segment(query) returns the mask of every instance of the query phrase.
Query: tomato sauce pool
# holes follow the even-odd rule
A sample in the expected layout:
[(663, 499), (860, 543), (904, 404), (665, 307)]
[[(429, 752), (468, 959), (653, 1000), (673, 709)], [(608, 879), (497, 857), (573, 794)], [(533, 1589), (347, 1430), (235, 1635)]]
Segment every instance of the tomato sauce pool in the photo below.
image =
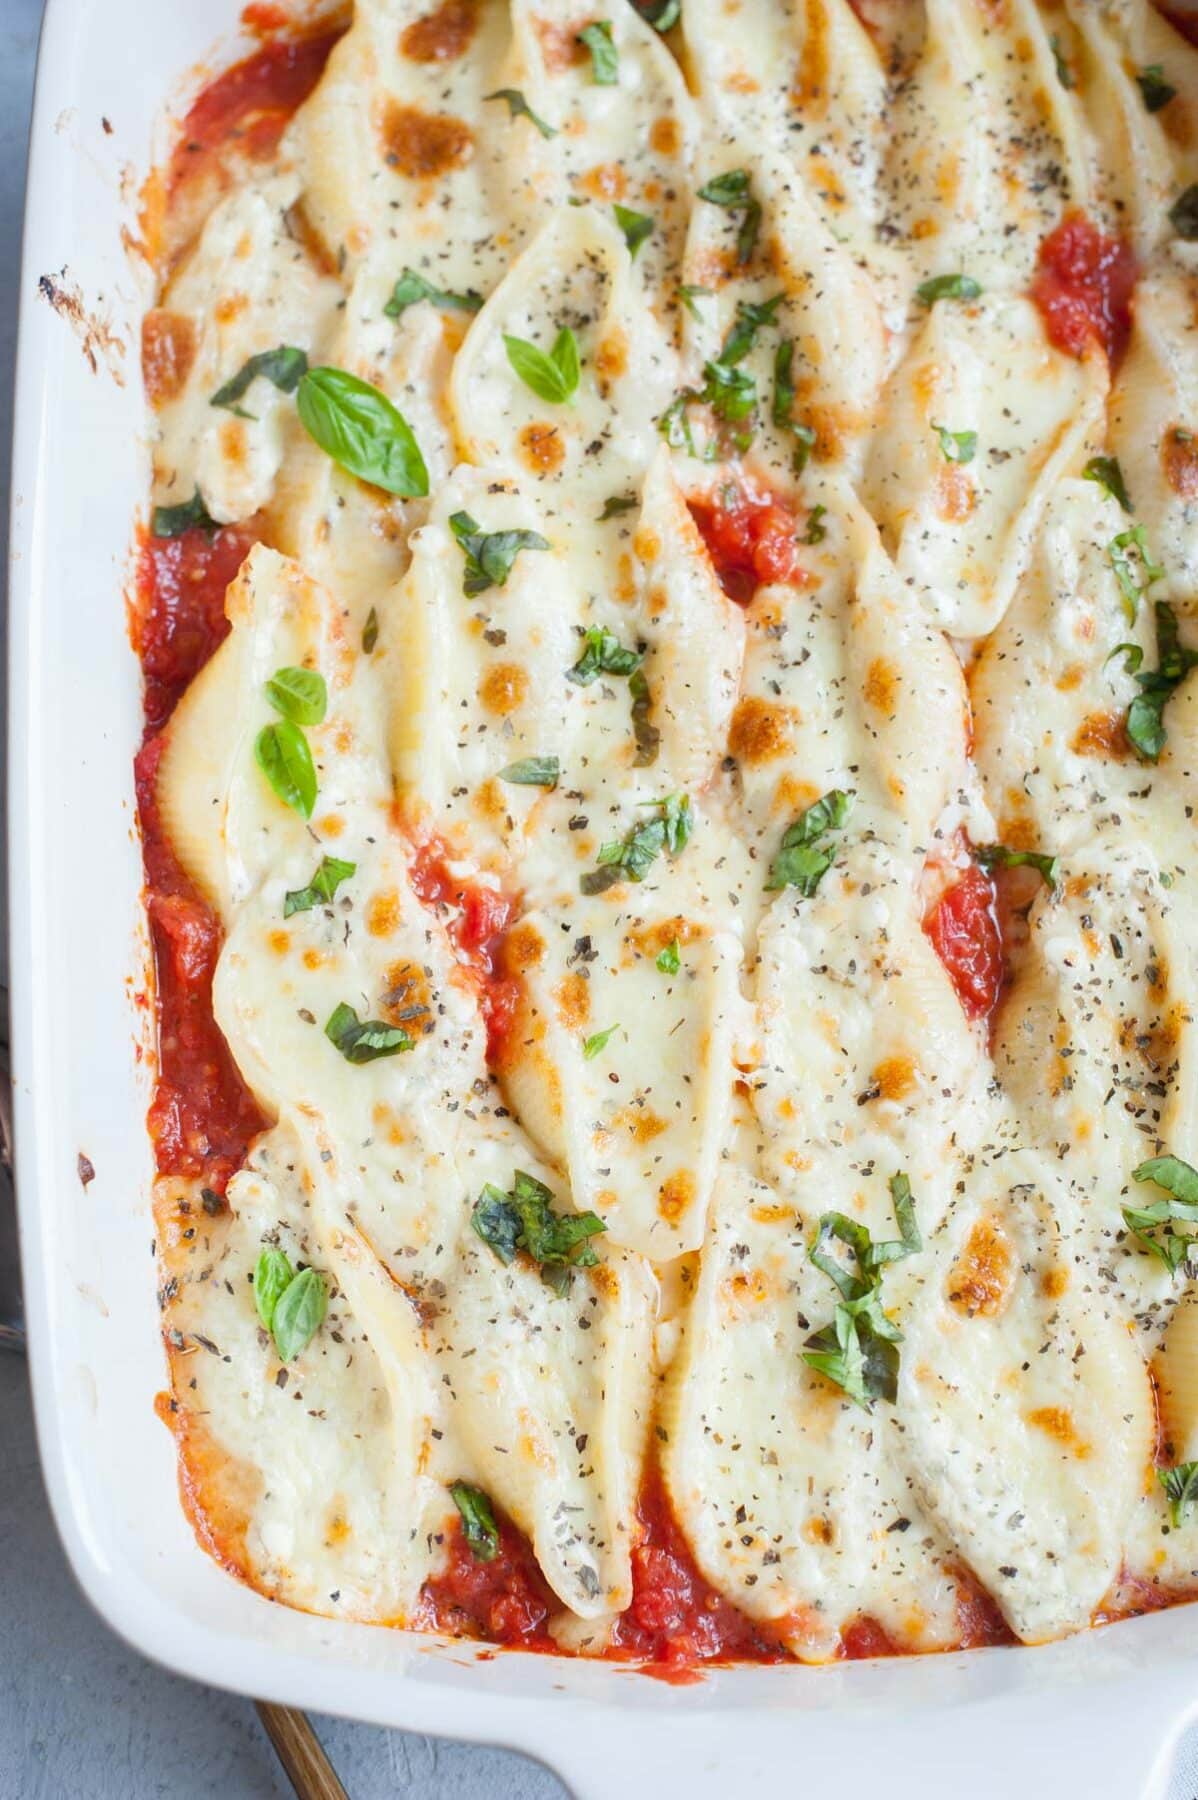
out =
[(1080, 211), (1072, 211), (1042, 242), (1030, 294), (1042, 313), (1050, 340), (1060, 349), (1080, 358), (1090, 346), (1101, 346), (1113, 367), (1122, 357), (1131, 331), (1131, 301), (1139, 269), (1128, 240), (1104, 233)]

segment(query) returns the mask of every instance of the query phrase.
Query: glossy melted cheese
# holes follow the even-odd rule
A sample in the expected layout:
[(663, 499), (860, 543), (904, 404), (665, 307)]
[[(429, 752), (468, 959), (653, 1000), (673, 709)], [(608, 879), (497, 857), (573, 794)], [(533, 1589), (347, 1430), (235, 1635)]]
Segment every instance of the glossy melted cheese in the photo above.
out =
[[(213, 1004), (236, 1064), (271, 1124), (200, 1229), (199, 1184), (161, 1182), (167, 1336), (194, 1509), (225, 1519), (224, 1555), (261, 1589), (310, 1611), (409, 1622), (444, 1558), (453, 1480), (479, 1485), (525, 1533), (562, 1611), (554, 1632), (594, 1650), (631, 1597), (639, 1486), (652, 1456), (702, 1576), (803, 1659), (827, 1659), (862, 1616), (907, 1650), (951, 1647), (978, 1583), (1027, 1642), (1079, 1629), (1123, 1582), (1198, 1583), (1198, 1515), (1174, 1529), (1156, 1477), (1155, 1372), (1170, 1459), (1198, 1458), (1198, 1309), (1186, 1264), (1172, 1277), (1123, 1228), (1137, 1163), (1163, 1152), (1198, 1161), (1198, 918), (1194, 868), (1198, 687), (1189, 676), (1169, 699), (1160, 761), (1135, 756), (1122, 721), (1158, 651), (1152, 601), (1168, 600), (1189, 643), (1198, 602), (1198, 274), (1167, 210), (1196, 175), (1198, 61), (1146, 0), (945, 0), (855, 12), (845, 0), (683, 0), (683, 31), (667, 45), (624, 0), (611, 0), (617, 80), (598, 84), (576, 33), (595, 16), (576, 0), (494, 1), (364, 0), (270, 167), (217, 204), (159, 301), (192, 353), (157, 401), (155, 502), (201, 498), (215, 521), (254, 521), (262, 539), (227, 594), (231, 632), (170, 721), (158, 795), (175, 851), (225, 929)], [(909, 1177), (923, 1248), (883, 1271), (883, 1304), (903, 1333), (896, 1399), (863, 1410), (802, 1358), (836, 1298), (808, 1247), (830, 1209), (892, 1237), (888, 1177)], [(292, 397), (259, 379), (242, 418), (209, 402), (250, 356), (285, 342), (379, 387), (409, 420), (431, 472), (428, 499), (398, 500), (347, 475), (303, 432)], [(968, 1019), (924, 928), (929, 902), (964, 864), (964, 836), (1058, 856), (1059, 883), (1024, 892), (1009, 945), (1013, 977), (992, 1034)], [(1028, 292), (1041, 241), (1074, 207), (1130, 237), (1141, 263), (1130, 350), (1119, 368), (1054, 348)], [(471, 1227), (475, 1199), (521, 1168), (603, 1224), (596, 1261), (557, 1296), (525, 1255), (505, 1266)], [(800, 523), (800, 569), (738, 605), (725, 593), (687, 503), (717, 504), (729, 479), (783, 500)], [(454, 952), (452, 907), (422, 901), (415, 857), (435, 839), (457, 879), (516, 899), (501, 957), (516, 1013), (492, 1067), (477, 987)], [(272, 672), (299, 663), (325, 676), (329, 715), (308, 732), (320, 790), (310, 822), (279, 802), (254, 759)], [(697, 416), (693, 455), (659, 428), (676, 395), (699, 386), (744, 307), (774, 307), (740, 365), (757, 387), (752, 442), (734, 449)], [(328, 1320), (289, 1370), (257, 1323), (249, 1276), (265, 1246), (323, 1271)], [(831, 788), (855, 797), (818, 892), (765, 886), (783, 831)], [(597, 893), (582, 878), (674, 795), (690, 797), (690, 842)], [(355, 1066), (320, 1028), (337, 1003), (418, 1020), (410, 1053)], [(512, 372), (505, 335), (547, 346), (565, 324), (577, 335), (581, 383), (567, 405), (543, 400)], [(504, 582), (468, 597), (453, 516), (466, 511), (488, 532), (535, 531)], [(567, 676), (597, 628), (638, 652), (654, 742), (645, 755), (627, 675)], [(1135, 523), (1163, 571), (1129, 619), (1110, 544)], [(472, 316), (419, 301), (394, 320), (383, 310), (403, 267), (486, 301)], [(329, 904), (283, 916), (325, 852), (356, 864)], [(698, 195), (738, 170), (761, 216), (750, 254), (736, 246), (745, 211)], [(1119, 458), (1135, 518), (1083, 470), (1100, 454)], [(792, 341), (793, 420), (771, 408), (779, 342)], [(983, 292), (922, 304), (918, 283), (968, 273)], [(557, 786), (512, 785), (510, 764), (556, 756)], [(1149, 113), (1134, 75), (1159, 63), (1175, 98)], [(652, 236), (631, 254), (615, 206), (651, 216)], [(937, 430), (977, 435), (969, 457), (946, 456)], [(545, 127), (489, 97), (517, 89)]]

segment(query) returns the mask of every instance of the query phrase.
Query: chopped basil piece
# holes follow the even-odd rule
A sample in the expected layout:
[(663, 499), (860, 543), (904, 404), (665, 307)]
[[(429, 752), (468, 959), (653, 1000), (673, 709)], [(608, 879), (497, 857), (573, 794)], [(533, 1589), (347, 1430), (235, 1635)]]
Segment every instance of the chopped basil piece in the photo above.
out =
[(785, 292), (780, 292), (768, 301), (761, 303), (739, 302), (737, 308), (735, 318), (721, 348), (718, 360), (723, 365), (733, 365), (741, 361), (753, 347), (759, 329), (776, 323), (776, 312), (786, 299)]
[(826, 505), (818, 504), (813, 507), (808, 516), (807, 528), (802, 540), (805, 544), (814, 545), (824, 540), (827, 534), (827, 529), (822, 520), (827, 511)]
[(584, 1060), (591, 1061), (603, 1051), (610, 1039), (619, 1028), (619, 1023), (611, 1027), (587, 1037), (584, 1042), (583, 1049)]
[(481, 1490), (461, 1481), (450, 1483), (449, 1492), (461, 1518), (463, 1535), (476, 1561), (489, 1562), (495, 1558), (499, 1545), (498, 1530), (490, 1500)]
[(973, 278), (960, 272), (930, 278), (919, 285), (916, 290), (916, 298), (924, 306), (930, 308), (941, 298), (971, 300), (978, 298), (983, 291), (980, 284)]
[(264, 726), (255, 740), (255, 759), (278, 798), (305, 818), (311, 818), (318, 792), (316, 773), (310, 750), (302, 730), (288, 718)]
[(757, 398), (756, 381), (750, 373), (735, 366), (728, 366), (718, 361), (709, 361), (704, 366), (706, 386), (698, 398), (709, 404), (717, 417), (728, 422), (741, 422), (752, 413)]
[(1177, 89), (1165, 80), (1162, 64), (1152, 64), (1146, 66), (1136, 74), (1135, 78), (1141, 92), (1145, 108), (1150, 114), (1154, 114), (1164, 108), (1176, 95)]
[(552, 1210), (553, 1192), (525, 1171), (516, 1170), (510, 1193), (487, 1183), (476, 1202), (470, 1219), (474, 1230), (506, 1266), (513, 1261), (518, 1251), (524, 1251), (541, 1268), (542, 1278), (560, 1295), (568, 1289), (572, 1268), (594, 1266), (599, 1260), (587, 1240), (607, 1229), (594, 1212), (557, 1214)]
[(1158, 668), (1154, 671), (1134, 673), (1142, 692), (1131, 701), (1126, 718), (1127, 736), (1142, 759), (1156, 762), (1167, 740), (1163, 722), (1163, 712), (1168, 700), (1188, 672), (1198, 664), (1198, 653), (1180, 644), (1176, 616), (1168, 602), (1156, 602), (1155, 609), (1158, 649)]
[(738, 262), (743, 266), (751, 259), (761, 224), (762, 212), (759, 202), (753, 197), (750, 174), (745, 169), (736, 169), (714, 178), (698, 190), (698, 198), (742, 216), (737, 239)]
[(1198, 239), (1198, 184), (1191, 184), (1181, 195), (1169, 210), (1168, 217), (1177, 235), (1188, 242)]
[(294, 1277), (275, 1304), (271, 1329), (278, 1357), (284, 1365), (294, 1360), (307, 1346), (324, 1320), (327, 1309), (327, 1288), (323, 1278), (314, 1268), (306, 1268)]
[(828, 832), (842, 830), (851, 812), (855, 796), (852, 792), (834, 789), (802, 812), (784, 834), (778, 853), (772, 863), (766, 887), (768, 892), (794, 885), (806, 899), (815, 894), (823, 877), (835, 859), (835, 846), (825, 842)]
[(495, 586), (504, 587), (519, 553), (523, 550), (548, 550), (549, 544), (539, 533), (517, 528), (486, 534), (468, 512), (460, 511), (450, 516), (449, 523), (453, 534), (464, 554), (463, 593), (472, 598)]
[(343, 469), (360, 479), (401, 497), (423, 497), (429, 493), (428, 471), (410, 426), (383, 393), (350, 373), (329, 366), (309, 369), (297, 388), (297, 408), (301, 422), (314, 441)]
[(537, 116), (528, 104), (522, 92), (515, 89), (502, 89), (483, 97), (485, 102), (505, 101), (509, 110), (509, 118), (526, 117), (543, 137), (549, 139), (556, 135), (558, 130)]
[(191, 500), (171, 506), (155, 506), (152, 515), (151, 532), (154, 537), (162, 539), (178, 537), (189, 529), (198, 528), (213, 532), (219, 528), (217, 522), (210, 517), (197, 486)]
[[(870, 1411), (875, 1398), (896, 1399), (901, 1333), (882, 1309), (880, 1284), (883, 1267), (923, 1249), (907, 1175), (896, 1171), (888, 1185), (901, 1237), (875, 1243), (867, 1227), (837, 1211), (822, 1215), (808, 1252), (811, 1262), (832, 1280), (843, 1299), (834, 1309), (833, 1323), (807, 1338), (802, 1360), (841, 1387), (853, 1402)], [(856, 1273), (830, 1252), (833, 1240), (844, 1244), (854, 1255)]]
[(421, 301), (427, 301), (439, 308), (474, 313), (480, 310), (483, 304), (483, 297), (472, 289), (462, 293), (455, 293), (439, 289), (418, 272), (405, 265), (400, 278), (395, 283), (391, 297), (383, 308), (385, 316), (395, 319), (399, 318), (407, 308)]
[(579, 385), (580, 369), (577, 341), (571, 328), (563, 328), (558, 334), (548, 354), (527, 340), (506, 334), (503, 339), (509, 364), (522, 381), (540, 398), (551, 404), (564, 404), (572, 399)]
[(355, 1010), (344, 1001), (336, 1006), (325, 1026), (325, 1035), (351, 1064), (360, 1065), (413, 1049), (414, 1041), (405, 1029), (379, 1020), (359, 1020)]
[(672, 975), (679, 972), (681, 960), (679, 943), (676, 938), (672, 943), (661, 950), (655, 960), (655, 965), (660, 972)]
[(283, 394), (292, 394), (308, 367), (307, 355), (303, 350), (292, 346), (280, 346), (251, 356), (233, 377), (212, 395), (209, 403), (214, 407), (239, 410), (238, 405), (255, 379), (262, 377), (268, 380)]
[(1050, 39), (1050, 45), (1054, 59), (1057, 76), (1062, 87), (1068, 90), (1074, 89), (1075, 84), (1073, 74), (1061, 48), (1058, 34), (1053, 34)]
[(1000, 844), (977, 847), (974, 851), (974, 858), (987, 872), (997, 867), (1011, 868), (1027, 866), (1035, 869), (1049, 887), (1055, 889), (1059, 880), (1057, 860), (1055, 856), (1023, 850), (1012, 850)]
[(618, 81), (618, 52), (613, 41), (611, 21), (601, 20), (590, 23), (577, 34), (578, 41), (584, 45), (590, 53), (592, 64), (592, 79), (595, 85), (616, 85)]
[(661, 801), (651, 803), (659, 809), (658, 817), (634, 828), (624, 839), (601, 845), (597, 858), (598, 867), (581, 878), (580, 891), (589, 896), (596, 895), (624, 880), (641, 882), (656, 859), (665, 849), (673, 856), (679, 854), (689, 840), (693, 826), (693, 816), (689, 796), (674, 794)]
[[(1150, 585), (1164, 577), (1166, 570), (1153, 562), (1148, 546), (1145, 526), (1139, 525), (1117, 535), (1107, 546), (1110, 563), (1120, 589), (1125, 611), (1130, 623), (1135, 621), (1140, 601)], [(1137, 553), (1143, 575), (1143, 584), (1137, 581), (1129, 552), (1133, 550)]]
[(652, 234), (655, 228), (655, 221), (652, 216), (635, 211), (618, 203), (613, 203), (613, 211), (616, 222), (622, 233), (631, 256), (634, 260), (640, 247)]
[(658, 32), (664, 34), (676, 25), (681, 15), (681, 0), (659, 0), (658, 5), (641, 8), (644, 17)]
[(325, 855), (321, 860), (308, 886), (286, 892), (284, 902), (284, 919), (296, 913), (311, 910), (332, 900), (339, 885), (354, 876), (357, 864)]
[(1133, 1170), (1132, 1179), (1138, 1182), (1150, 1182), (1170, 1196), (1141, 1207), (1123, 1207), (1122, 1214), (1125, 1224), (1140, 1244), (1163, 1262), (1173, 1276), (1187, 1260), (1198, 1261), (1198, 1255), (1191, 1257), (1191, 1250), (1198, 1245), (1198, 1234), (1174, 1232), (1171, 1223), (1198, 1224), (1198, 1171), (1174, 1155), (1164, 1155), (1146, 1161)]
[(604, 505), (598, 517), (598, 522), (605, 522), (636, 508), (639, 502), (634, 494), (630, 496), (612, 496), (605, 500)]
[(1096, 456), (1089, 460), (1083, 470), (1083, 478), (1097, 483), (1130, 515), (1134, 510), (1126, 486), (1120, 464), (1116, 458), (1107, 456)]
[(560, 774), (560, 763), (556, 756), (546, 757), (528, 757), (508, 765), (499, 772), (499, 778), (507, 783), (552, 788), (556, 787)]
[(300, 667), (287, 666), (279, 669), (265, 684), (265, 693), (271, 704), (282, 716), (300, 725), (317, 725), (323, 722), (327, 711), (327, 688), (324, 678), (319, 672)]
[(1171, 1521), (1174, 1528), (1181, 1529), (1198, 1503), (1198, 1460), (1184, 1463), (1169, 1469), (1158, 1468), (1156, 1472), (1158, 1480), (1169, 1502)]
[(660, 741), (660, 730), (651, 723), (652, 698), (647, 680), (642, 669), (636, 669), (629, 675), (629, 689), (632, 701), (631, 719), (636, 750), (633, 761), (633, 767), (648, 767), (656, 762)]
[(932, 429), (937, 433), (942, 454), (948, 462), (964, 465), (970, 463), (975, 456), (977, 444), (977, 431), (952, 432), (943, 426), (933, 424)]
[(716, 290), (703, 286), (691, 284), (682, 284), (678, 290), (679, 296), (692, 316), (698, 319), (701, 315), (695, 303), (698, 298), (713, 297)]
[(1126, 642), (1115, 647), (1104, 660), (1104, 668), (1117, 657), (1123, 655), (1125, 673), (1134, 674), (1141, 668), (1143, 661), (1143, 648), (1136, 643)]
[(368, 655), (372, 654), (377, 644), (379, 627), (377, 610), (372, 606), (368, 614), (362, 634), (362, 651)]
[(578, 685), (590, 685), (600, 674), (631, 675), (643, 661), (643, 653), (623, 646), (605, 627), (589, 627), (584, 635), (582, 656), (567, 672), (567, 679)]
[(792, 464), (795, 474), (801, 474), (806, 466), (816, 439), (816, 433), (810, 426), (796, 422), (792, 416), (796, 394), (793, 376), (794, 340), (785, 340), (777, 346), (774, 361), (774, 388), (772, 406), (772, 419), (776, 426), (791, 433), (796, 441)]
[(270, 1331), (278, 1300), (294, 1278), (294, 1271), (287, 1254), (276, 1248), (267, 1248), (260, 1253), (253, 1275), (253, 1294), (257, 1313), (264, 1327)]

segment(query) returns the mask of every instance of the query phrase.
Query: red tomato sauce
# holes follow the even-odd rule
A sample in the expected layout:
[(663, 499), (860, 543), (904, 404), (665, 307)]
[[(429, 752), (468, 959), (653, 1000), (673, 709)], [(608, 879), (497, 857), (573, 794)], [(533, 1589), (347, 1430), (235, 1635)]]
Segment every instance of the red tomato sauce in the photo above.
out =
[(704, 540), (719, 579), (728, 596), (742, 606), (749, 603), (758, 585), (794, 579), (801, 574), (796, 516), (780, 499), (756, 493), (742, 484), (726, 482), (712, 499), (691, 501), (690, 510)]
[(975, 863), (970, 865), (924, 917), (923, 927), (949, 975), (966, 1016), (971, 1020), (988, 1019), (997, 1005), (1005, 979), (1006, 963), (997, 909), (995, 884), (989, 875)]
[(556, 1648), (547, 1630), (548, 1617), (560, 1607), (544, 1580), (526, 1539), (506, 1518), (496, 1512), (500, 1546), (491, 1562), (476, 1559), (456, 1519), (449, 1534), (447, 1567), (424, 1584), (419, 1622), (424, 1629), (434, 1629), (454, 1636), (480, 1639), (503, 1646), (548, 1653)]
[(642, 1661), (666, 1673), (710, 1662), (776, 1662), (786, 1660), (786, 1652), (760, 1627), (714, 1590), (699, 1572), (673, 1514), (658, 1471), (648, 1473), (637, 1505), (643, 1534), (632, 1552), (633, 1599), (628, 1610), (615, 1621), (609, 1653), (613, 1658)]
[(519, 981), (498, 971), (502, 939), (517, 905), (511, 897), (480, 883), (455, 879), (448, 867), (449, 852), (442, 841), (432, 837), (419, 847), (409, 874), (417, 898), (429, 907), (452, 906), (459, 909), (447, 926), (459, 959), (474, 983), (487, 1026), (489, 1063), (497, 1064), (515, 1011), (519, 990)]
[(1100, 344), (1112, 365), (1117, 363), (1125, 350), (1131, 331), (1131, 301), (1139, 270), (1129, 242), (1124, 238), (1104, 234), (1083, 212), (1073, 210), (1042, 243), (1030, 294), (1042, 313), (1050, 340), (1060, 349), (1079, 358), (1091, 344)]
[(223, 154), (233, 147), (257, 162), (271, 158), (292, 115), (312, 91), (343, 28), (314, 35), (276, 38), (246, 59), (230, 67), (202, 90), (183, 119), (180, 137), (172, 155), (167, 175), (167, 198), (175, 197), (182, 186), (220, 162)]

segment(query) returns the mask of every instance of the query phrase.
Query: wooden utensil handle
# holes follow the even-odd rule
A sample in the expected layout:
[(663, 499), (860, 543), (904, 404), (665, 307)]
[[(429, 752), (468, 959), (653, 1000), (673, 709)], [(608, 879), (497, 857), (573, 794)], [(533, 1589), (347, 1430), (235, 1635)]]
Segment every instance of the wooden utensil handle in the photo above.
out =
[(305, 1713), (291, 1708), (262, 1701), (255, 1701), (256, 1710), (299, 1800), (348, 1800), (348, 1796), (326, 1755)]

